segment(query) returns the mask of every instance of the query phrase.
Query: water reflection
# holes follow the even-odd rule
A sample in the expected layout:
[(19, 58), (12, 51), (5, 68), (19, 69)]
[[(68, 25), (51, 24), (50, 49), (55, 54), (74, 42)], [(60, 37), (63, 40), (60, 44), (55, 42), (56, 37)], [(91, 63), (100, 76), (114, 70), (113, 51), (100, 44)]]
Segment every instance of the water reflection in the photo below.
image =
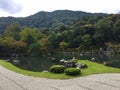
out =
[(72, 55), (67, 54), (69, 55), (57, 54), (56, 55), (46, 56), (31, 57), (20, 57), (16, 58), (20, 61), (20, 64), (15, 65), (19, 67), (20, 67), (20, 68), (32, 71), (49, 71), (50, 66), (57, 64), (59, 64), (59, 61), (64, 58), (66, 60), (70, 60), (72, 57)]
[(111, 66), (120, 68), (120, 55), (111, 55), (107, 56), (109, 55), (97, 54), (88, 54), (90, 53), (86, 54), (78, 54), (66, 53), (66, 55), (60, 54), (51, 55), (50, 57), (50, 55), (46, 56), (30, 57), (19, 57), (11, 59), (13, 60), (18, 60), (21, 62), (18, 64), (16, 64), (16, 66), (21, 68), (24, 69), (34, 71), (48, 71), (51, 65), (58, 64), (60, 63), (58, 62), (62, 59), (69, 60), (73, 58), (74, 57), (77, 59), (91, 60), (93, 57), (95, 60), (95, 62), (102, 63), (108, 62)]

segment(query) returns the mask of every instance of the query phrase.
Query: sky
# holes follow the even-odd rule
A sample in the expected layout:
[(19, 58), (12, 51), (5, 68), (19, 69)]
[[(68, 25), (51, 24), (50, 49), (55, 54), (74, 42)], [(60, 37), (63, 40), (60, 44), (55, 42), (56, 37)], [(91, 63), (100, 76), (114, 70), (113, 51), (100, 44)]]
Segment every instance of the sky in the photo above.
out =
[(67, 10), (82, 11), (94, 13), (107, 13), (111, 14), (116, 13), (120, 13), (120, 0), (0, 0), (0, 17), (5, 17), (9, 16), (18, 17), (24, 17), (32, 15), (40, 11), (48, 11), (50, 12), (56, 10)]

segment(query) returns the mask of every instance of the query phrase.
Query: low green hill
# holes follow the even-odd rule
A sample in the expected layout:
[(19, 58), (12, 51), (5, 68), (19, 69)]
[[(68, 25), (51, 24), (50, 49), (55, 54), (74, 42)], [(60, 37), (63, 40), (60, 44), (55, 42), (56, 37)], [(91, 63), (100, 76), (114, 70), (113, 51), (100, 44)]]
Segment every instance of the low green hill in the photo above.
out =
[(107, 15), (108, 14), (98, 13), (90, 13), (79, 11), (62, 10), (57, 10), (57, 11), (50, 12), (46, 12), (42, 11), (30, 16), (22, 18), (22, 17), (17, 18), (13, 17), (1, 17), (0, 20), (0, 33), (3, 33), (7, 26), (13, 23), (19, 23), (22, 27), (25, 26), (36, 28), (54, 28), (55, 26), (62, 25), (69, 25), (71, 24), (78, 19), (85, 17), (91, 16), (95, 17), (98, 16), (102, 16), (102, 17)]

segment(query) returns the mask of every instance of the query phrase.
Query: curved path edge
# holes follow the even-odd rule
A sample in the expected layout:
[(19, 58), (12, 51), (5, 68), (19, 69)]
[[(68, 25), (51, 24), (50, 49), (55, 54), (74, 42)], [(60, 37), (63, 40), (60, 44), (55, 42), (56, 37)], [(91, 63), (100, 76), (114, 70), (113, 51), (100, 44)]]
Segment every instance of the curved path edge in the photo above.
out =
[(57, 80), (42, 78), (35, 77), (22, 75), (23, 74), (19, 74), (9, 70), (1, 66), (0, 67), (0, 90), (120, 90), (120, 75), (119, 73), (107, 74), (99, 74), (91, 75), (83, 77), (76, 78), (65, 80)]

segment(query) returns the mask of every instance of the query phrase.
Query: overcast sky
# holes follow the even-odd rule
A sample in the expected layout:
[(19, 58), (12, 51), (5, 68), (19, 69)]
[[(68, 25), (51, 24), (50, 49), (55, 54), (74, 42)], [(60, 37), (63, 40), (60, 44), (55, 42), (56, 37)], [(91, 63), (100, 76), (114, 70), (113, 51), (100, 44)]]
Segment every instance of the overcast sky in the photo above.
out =
[(108, 13), (116, 13), (120, 12), (120, 0), (0, 0), (0, 17), (6, 16), (23, 17), (28, 16), (36, 13), (40, 11), (50, 11), (59, 10), (63, 10), (67, 9), (68, 10), (83, 11), (95, 13), (101, 13), (99, 12)]

